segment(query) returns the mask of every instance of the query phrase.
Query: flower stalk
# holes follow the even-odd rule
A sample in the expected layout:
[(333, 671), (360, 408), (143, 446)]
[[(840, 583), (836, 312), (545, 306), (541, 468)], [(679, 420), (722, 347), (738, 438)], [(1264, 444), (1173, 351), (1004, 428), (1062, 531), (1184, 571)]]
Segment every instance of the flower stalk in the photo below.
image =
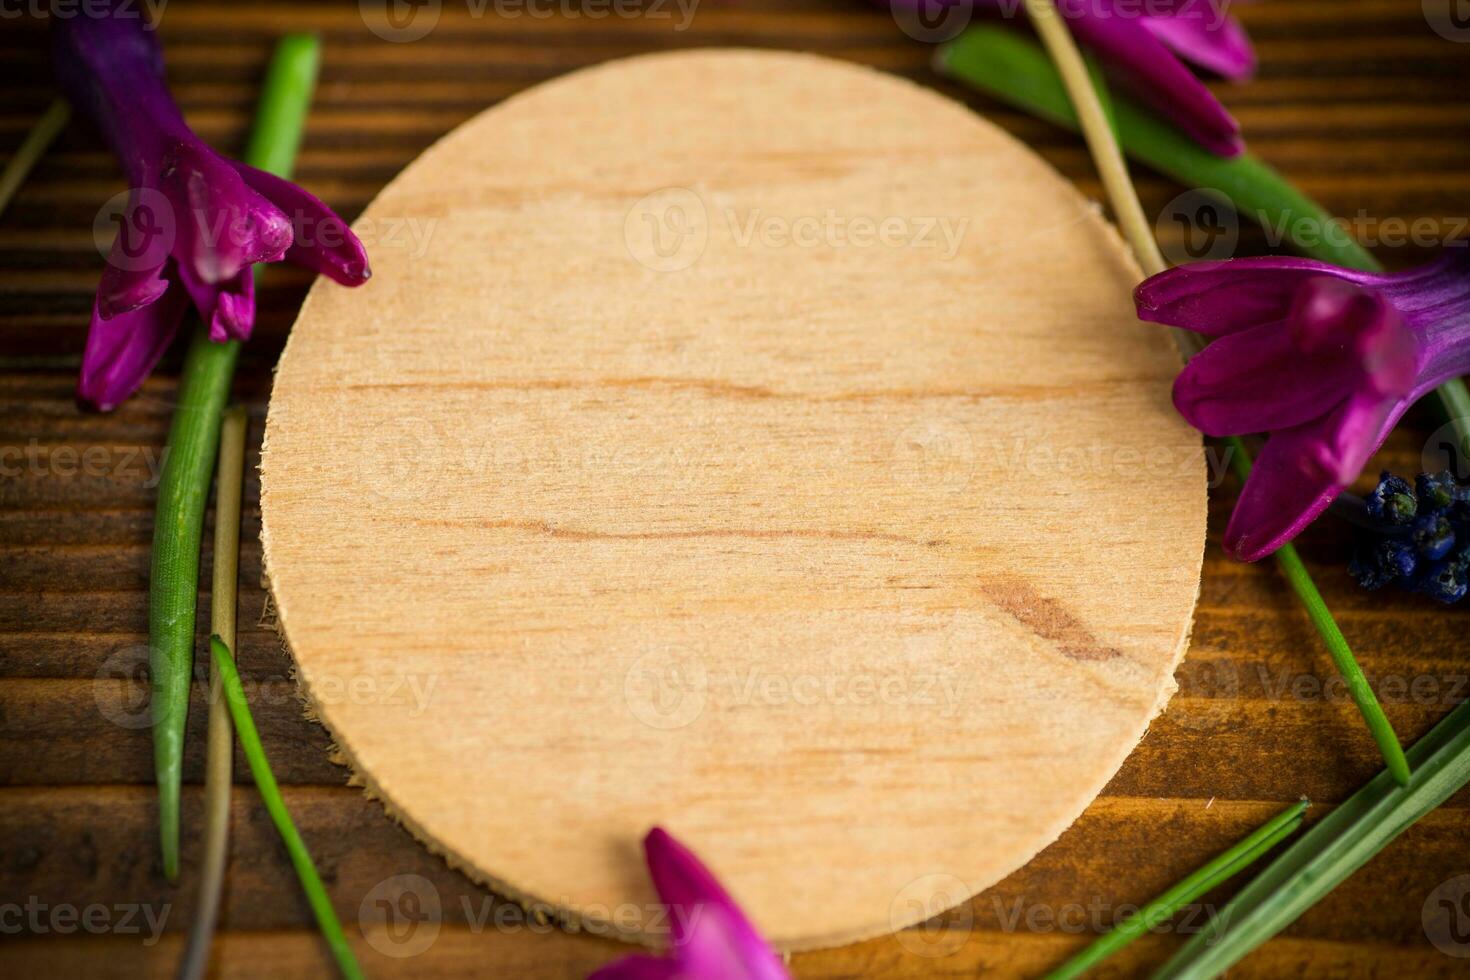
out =
[[(1091, 76), (1063, 20), (1054, 12), (1053, 0), (1026, 0), (1028, 12), (1067, 92), (1124, 237), (1147, 276), (1156, 275), (1168, 268), (1144, 215), (1117, 140)], [(1410, 772), (1403, 748), (1313, 580), (1292, 545), (1286, 544), (1275, 553), (1283, 572), (1323, 640), (1384, 758), (1392, 777), (1402, 785), (1408, 783)], [(1250, 456), (1244, 443), (1237, 438), (1231, 441), (1235, 466), (1241, 474), (1249, 474)], [(1175, 330), (1186, 358), (1198, 351), (1197, 339)]]
[[(227, 860), (233, 761), (233, 731), (219, 670), (211, 670), (205, 784), (205, 825), (198, 896), (185, 954), (178, 975), (181, 980), (198, 980), (204, 976), (219, 909)], [(211, 630), (230, 649), (235, 648), (240, 524), (247, 416), (244, 407), (236, 406), (225, 412), (221, 430), (217, 475), (211, 601)]]
[[(221, 420), (239, 354), (238, 340), (212, 341), (207, 323), (196, 327), (184, 363), (177, 404), (167, 440), (157, 500), (150, 578), (150, 653), (155, 760), (160, 806), (160, 833), (165, 875), (172, 881), (178, 873), (179, 805), (184, 735), (192, 669), (201, 537), (210, 477), (218, 447)], [(319, 42), (314, 37), (298, 35), (286, 38), (278, 47), (269, 69), (257, 126), (245, 162), (283, 178), (289, 175), (311, 95), (319, 57)]]
[(210, 640), (215, 672), (220, 675), (222, 690), (240, 740), (241, 746), (263, 802), (286, 848), (320, 929), (335, 959), (341, 974), (349, 980), (360, 980), (364, 977), (310, 855), (286, 808), (252, 719), (231, 651), (217, 635)]
[(9, 203), (32, 170), (65, 127), (71, 116), (70, 106), (64, 99), (57, 99), (47, 109), (31, 130), (0, 173), (0, 213), (4, 212)]

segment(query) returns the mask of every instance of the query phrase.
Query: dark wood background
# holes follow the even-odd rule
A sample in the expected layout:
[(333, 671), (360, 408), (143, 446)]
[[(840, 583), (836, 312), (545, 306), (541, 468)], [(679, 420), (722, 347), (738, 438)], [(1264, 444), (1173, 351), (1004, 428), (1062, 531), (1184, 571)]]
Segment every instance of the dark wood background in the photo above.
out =
[[(133, 400), (109, 416), (79, 414), (70, 394), (101, 261), (90, 230), (100, 204), (124, 186), (114, 162), (84, 123), (74, 121), (0, 221), (0, 624), (0, 973), (11, 976), (172, 974), (194, 902), (195, 865), (171, 888), (159, 872), (149, 732), (141, 726), (152, 483), (176, 388), (177, 352)], [(1379, 769), (1374, 748), (1306, 620), (1270, 565), (1240, 566), (1217, 549), (1236, 486), (1229, 480), (1213, 494), (1210, 543), (1192, 647), (1178, 677), (1181, 692), (1106, 790), (1069, 832), (1024, 869), (924, 930), (793, 958), (799, 977), (1027, 975), (1055, 964), (1119, 911), (1154, 894), (1288, 802), (1309, 795), (1317, 819)], [(937, 78), (927, 67), (930, 50), (902, 35), (886, 12), (854, 0), (702, 0), (687, 31), (673, 18), (497, 17), (495, 7), (445, 0), (438, 28), (416, 43), (388, 44), (368, 32), (356, 3), (209, 3), (172, 0), (161, 18), (171, 80), (192, 125), (225, 152), (240, 153), (271, 41), (285, 30), (318, 30), (325, 40), (323, 72), (298, 169), (300, 182), (351, 217), (409, 160), (454, 125), (523, 87), (608, 58), (681, 46), (740, 45), (810, 50), (907, 75), (962, 99), (1024, 140), (1094, 197), (1101, 195), (1079, 140)], [(1415, 0), (1265, 0), (1238, 7), (1262, 58), (1259, 77), (1246, 86), (1215, 86), (1243, 124), (1253, 150), (1371, 235), (1387, 219), (1431, 219), (1430, 229), (1459, 234), (1470, 200), (1470, 46), (1434, 34)], [(259, 578), (257, 479), (247, 478), (239, 657), (259, 726), (292, 810), (370, 974), (577, 977), (625, 949), (527, 920), (426, 852), (330, 762), (324, 730), (303, 717)], [(1239, 975), (1419, 976), (1466, 974), (1470, 962), (1437, 951), (1421, 927), (1424, 902), (1442, 881), (1470, 871), (1470, 794), (1459, 793), (1241, 966)], [(1400, 595), (1361, 593), (1346, 576), (1344, 529), (1324, 521), (1303, 538), (1303, 550), (1401, 735), (1411, 741), (1468, 694), (1466, 613)], [(213, 966), (219, 975), (317, 976), (331, 968), (289, 866), (240, 759), (227, 892)], [(383, 955), (358, 934), (358, 908), (377, 883), (400, 873), (425, 876), (441, 898), (444, 925), (429, 950), (410, 959)], [(0, 145), (8, 154), (52, 98), (43, 21), (9, 3), (0, 33)], [(272, 266), (235, 390), (250, 409), (253, 466), (276, 359), (308, 281), (297, 271)], [(185, 855), (196, 857), (204, 739), (203, 685), (197, 685), (185, 777)], [(1380, 462), (1411, 474), (1437, 418), (1423, 405), (1393, 439)], [(1102, 972), (1130, 976), (1163, 959), (1180, 938), (1150, 935)], [(96, 904), (114, 929), (68, 929), (65, 908)], [(1142, 172), (1144, 205), (1156, 214), (1181, 188)], [(1424, 257), (1422, 247), (1379, 248), (1394, 268)], [(139, 906), (166, 917), (162, 939), (150, 944)], [(1264, 248), (1264, 236), (1245, 228), (1242, 250)], [(543, 0), (536, 10), (578, 8)]]

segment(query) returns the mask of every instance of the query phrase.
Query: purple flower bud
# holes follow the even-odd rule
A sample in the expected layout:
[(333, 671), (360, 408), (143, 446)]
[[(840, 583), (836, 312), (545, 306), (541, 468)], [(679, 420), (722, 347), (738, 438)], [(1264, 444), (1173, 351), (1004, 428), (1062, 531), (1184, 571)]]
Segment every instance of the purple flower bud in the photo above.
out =
[(1168, 270), (1143, 282), (1134, 293), (1139, 317), (1217, 338), (1185, 367), (1174, 385), (1174, 405), (1191, 424), (1210, 436), (1270, 433), (1224, 535), (1225, 548), (1244, 561), (1262, 558), (1296, 536), (1354, 479), (1408, 407), (1440, 383), (1470, 371), (1470, 248), (1457, 244), (1428, 266), (1397, 275), (1365, 273), (1298, 258), (1262, 258), (1199, 263)]
[(235, 162), (215, 152), (189, 129), (165, 84), (162, 54), (155, 32), (135, 6), (104, 0), (87, 16), (52, 18), (55, 72), (66, 97), (93, 119), (119, 161), (132, 188), (98, 290), (78, 388), (81, 401), (105, 410), (116, 406), (138, 388), (166, 349), (191, 301), (216, 341), (249, 338), (254, 319), (253, 264), (286, 259), (323, 273), (346, 285), (359, 285), (369, 277), (368, 261), (361, 243), (324, 204), (294, 184)]
[(672, 948), (667, 958), (642, 955), (627, 956), (594, 972), (588, 980), (669, 980), (686, 977), (704, 980), (789, 980), (789, 974), (776, 955), (717, 880), (690, 850), (661, 828), (654, 828), (644, 840), (646, 860), (656, 889), (667, 910), (671, 929)]
[[(1228, 158), (1244, 151), (1239, 125), (1207, 88), (1183, 65), (1181, 58), (1236, 82), (1252, 76), (1257, 62), (1244, 29), (1214, 4), (1156, 2), (1144, 5), (1116, 0), (1058, 0), (1058, 8), (1079, 42), (1090, 49), (1116, 73), (1119, 82), (1211, 152)], [(893, 4), (931, 16), (953, 6), (970, 7), (1012, 17), (1023, 8), (1023, 0), (889, 0)]]

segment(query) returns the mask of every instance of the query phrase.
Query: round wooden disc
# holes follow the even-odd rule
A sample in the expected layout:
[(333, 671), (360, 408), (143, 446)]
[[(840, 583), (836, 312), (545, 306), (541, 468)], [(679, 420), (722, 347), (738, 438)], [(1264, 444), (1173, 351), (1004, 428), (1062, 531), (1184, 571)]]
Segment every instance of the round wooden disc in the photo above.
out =
[(310, 701), (362, 781), (433, 850), (511, 896), (560, 906), (569, 918), (650, 938), (665, 930), (641, 859), (641, 836), (661, 824), (701, 854), (770, 938), (788, 949), (832, 944), (920, 922), (1013, 871), (1061, 833), (1106, 783), (1168, 697), (1191, 622), (1203, 549), (1206, 483), (1198, 438), (1172, 412), (1168, 387), (1180, 364), (1164, 330), (1135, 321), (1129, 293), (1139, 274), (1094, 208), (1029, 150), (963, 107), (911, 83), (838, 61), (785, 53), (705, 51), (622, 60), (546, 83), (471, 120), (429, 150), (377, 197), (356, 226), (373, 254), (375, 278), (358, 291), (323, 283), (312, 289), (281, 362), (270, 409), (261, 493), (267, 567), (282, 626)]

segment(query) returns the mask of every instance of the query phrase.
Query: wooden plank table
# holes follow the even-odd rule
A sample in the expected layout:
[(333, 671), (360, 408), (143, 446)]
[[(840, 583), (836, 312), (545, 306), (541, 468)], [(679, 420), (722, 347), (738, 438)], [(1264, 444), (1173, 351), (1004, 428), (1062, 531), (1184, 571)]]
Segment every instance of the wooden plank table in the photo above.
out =
[[(101, 261), (90, 230), (99, 205), (124, 186), (115, 164), (86, 126), (74, 122), (0, 222), (0, 788), (0, 975), (172, 975), (192, 908), (194, 866), (171, 888), (158, 867), (150, 737), (143, 720), (148, 558), (154, 480), (180, 368), (175, 354), (128, 404), (107, 417), (78, 413), (70, 394)], [(793, 958), (801, 977), (1035, 975), (1300, 794), (1311, 797), (1316, 819), (1379, 769), (1376, 753), (1309, 625), (1270, 565), (1242, 566), (1221, 555), (1217, 541), (1237, 489), (1227, 478), (1212, 497), (1211, 538), (1192, 648), (1178, 675), (1180, 693), (1101, 797), (1057, 843), (1005, 881), (920, 930)], [(366, 28), (358, 4), (169, 4), (161, 22), (173, 87), (193, 126), (228, 153), (240, 152), (271, 40), (285, 30), (317, 29), (325, 39), (323, 74), (297, 172), (302, 183), (350, 217), (430, 141), (483, 108), (528, 85), (610, 57), (698, 44), (806, 49), (891, 70), (954, 94), (1029, 143), (1092, 197), (1101, 194), (1079, 140), (937, 78), (927, 67), (929, 49), (906, 38), (884, 11), (846, 0), (704, 0), (684, 31), (675, 6), (667, 18), (593, 18), (561, 2), (501, 7), (554, 15), (501, 17), (482, 5), (445, 3), (436, 29), (414, 43), (386, 43)], [(258, 444), (274, 365), (308, 279), (276, 266), (264, 277), (256, 335), (244, 352), (236, 392), (253, 417), (244, 532), (239, 659), (253, 708), (289, 803), (370, 974), (578, 977), (626, 949), (606, 939), (565, 933), (451, 872), (345, 780), (321, 728), (304, 718), (259, 579)], [(1462, 236), (1470, 193), (1470, 46), (1434, 34), (1416, 4), (1395, 0), (1265, 0), (1239, 8), (1261, 55), (1260, 77), (1245, 87), (1217, 86), (1256, 151), (1366, 235), (1390, 236), (1395, 221)], [(1470, 794), (1456, 795), (1240, 967), (1240, 975), (1451, 976), (1470, 965), (1433, 947), (1422, 928), (1423, 908), (1438, 884), (1469, 871)], [(1470, 692), (1464, 610), (1357, 590), (1343, 571), (1348, 547), (1338, 526), (1325, 522), (1304, 536), (1302, 549), (1401, 735), (1413, 740)], [(239, 758), (231, 862), (213, 968), (220, 975), (320, 976), (330, 965), (289, 866)], [(43, 25), (27, 13), (0, 34), (1, 146), (14, 147), (52, 97)], [(371, 944), (357, 931), (358, 910), (397, 875), (422, 876), (418, 889), (441, 906), (439, 930), (401, 908), (395, 938)], [(185, 772), (185, 855), (198, 854), (204, 683), (197, 686)], [(1140, 942), (1101, 972), (1131, 976), (1162, 960), (1209, 907)], [(1436, 419), (1427, 405), (1411, 415), (1377, 462), (1411, 474)], [(1146, 209), (1157, 215), (1180, 189), (1147, 173), (1139, 175)], [(1394, 268), (1422, 259), (1424, 246), (1379, 247)], [(1264, 249), (1268, 237), (1252, 226), (1241, 230), (1242, 252)]]

